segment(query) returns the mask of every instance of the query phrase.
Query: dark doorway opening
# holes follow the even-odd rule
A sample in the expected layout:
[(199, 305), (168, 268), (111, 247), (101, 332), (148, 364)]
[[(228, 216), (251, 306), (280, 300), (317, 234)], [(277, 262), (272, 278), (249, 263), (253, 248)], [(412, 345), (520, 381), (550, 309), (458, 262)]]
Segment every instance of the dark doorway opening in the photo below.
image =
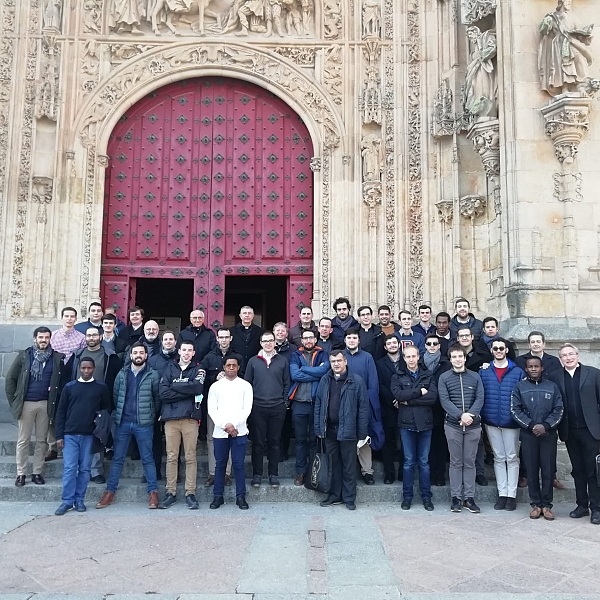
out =
[(288, 278), (283, 276), (225, 276), (225, 298), (224, 325), (228, 327), (232, 326), (239, 321), (239, 313), (242, 306), (247, 305), (251, 306), (254, 310), (256, 317), (254, 322), (264, 328), (271, 328), (278, 321), (287, 321), (287, 308)]
[(193, 308), (194, 288), (194, 281), (190, 279), (136, 278), (135, 283), (136, 288), (135, 295), (135, 303), (145, 310), (145, 320), (157, 320), (161, 331), (168, 329), (175, 331), (176, 335), (189, 324), (189, 314)]

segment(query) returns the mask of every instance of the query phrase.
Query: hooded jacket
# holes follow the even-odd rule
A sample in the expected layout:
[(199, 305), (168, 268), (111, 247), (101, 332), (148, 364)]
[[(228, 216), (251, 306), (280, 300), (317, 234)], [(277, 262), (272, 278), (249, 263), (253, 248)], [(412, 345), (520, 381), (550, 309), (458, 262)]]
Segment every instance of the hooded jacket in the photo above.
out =
[(508, 360), (508, 370), (500, 381), (495, 368), (492, 362), (488, 368), (479, 370), (479, 375), (482, 381), (485, 393), (483, 406), (481, 410), (481, 415), (483, 423), (496, 427), (507, 428), (514, 428), (518, 427), (511, 415), (511, 394), (517, 383), (525, 378), (525, 373), (510, 360)]

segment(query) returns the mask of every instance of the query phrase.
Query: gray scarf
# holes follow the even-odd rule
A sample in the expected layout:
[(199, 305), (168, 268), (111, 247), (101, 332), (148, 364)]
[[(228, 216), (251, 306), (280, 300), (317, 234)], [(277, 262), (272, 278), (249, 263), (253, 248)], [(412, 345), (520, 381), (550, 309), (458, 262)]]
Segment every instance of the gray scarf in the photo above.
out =
[(50, 346), (45, 350), (41, 350), (33, 347), (33, 360), (30, 371), (30, 375), (34, 380), (39, 381), (43, 378), (42, 377), (44, 366), (50, 357), (52, 353), (52, 349)]
[(423, 358), (425, 365), (430, 372), (435, 371), (440, 362), (441, 358), (441, 351), (438, 350), (436, 353), (432, 353), (426, 352)]

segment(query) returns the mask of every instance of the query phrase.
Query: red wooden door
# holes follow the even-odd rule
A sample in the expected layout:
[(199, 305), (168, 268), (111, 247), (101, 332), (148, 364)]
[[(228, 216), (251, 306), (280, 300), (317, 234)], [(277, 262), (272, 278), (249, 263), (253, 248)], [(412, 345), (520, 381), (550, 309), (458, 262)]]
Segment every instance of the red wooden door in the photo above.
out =
[(120, 317), (124, 319), (131, 278), (146, 277), (171, 278), (195, 278), (195, 294), (189, 306), (204, 305), (208, 322), (215, 326), (223, 320), (225, 276), (279, 275), (289, 277), (288, 318), (295, 317), (299, 306), (310, 302), (312, 296), (313, 250), (313, 180), (309, 162), (314, 150), (305, 124), (284, 102), (258, 86), (234, 79), (206, 77), (171, 84), (147, 96), (127, 111), (113, 131), (108, 147), (109, 165), (106, 174), (102, 258), (102, 292), (105, 305), (115, 305)]

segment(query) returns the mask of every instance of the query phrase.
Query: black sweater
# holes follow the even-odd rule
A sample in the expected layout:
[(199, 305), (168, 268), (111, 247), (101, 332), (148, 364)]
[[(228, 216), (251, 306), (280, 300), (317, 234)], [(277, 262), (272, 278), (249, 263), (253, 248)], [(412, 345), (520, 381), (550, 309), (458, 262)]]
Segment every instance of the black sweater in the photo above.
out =
[(268, 366), (265, 359), (260, 356), (253, 356), (248, 362), (245, 373), (245, 379), (252, 385), (253, 389), (254, 404), (258, 406), (267, 407), (277, 406), (283, 403), (288, 404), (288, 396), (291, 383), (289, 364), (286, 358), (276, 353)]
[(65, 435), (92, 435), (95, 427), (94, 421), (97, 413), (101, 410), (110, 410), (112, 404), (108, 387), (104, 384), (95, 381), (83, 382), (77, 380), (68, 383), (64, 388), (61, 395), (56, 415), (55, 428), (56, 439), (63, 439)]

